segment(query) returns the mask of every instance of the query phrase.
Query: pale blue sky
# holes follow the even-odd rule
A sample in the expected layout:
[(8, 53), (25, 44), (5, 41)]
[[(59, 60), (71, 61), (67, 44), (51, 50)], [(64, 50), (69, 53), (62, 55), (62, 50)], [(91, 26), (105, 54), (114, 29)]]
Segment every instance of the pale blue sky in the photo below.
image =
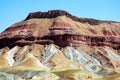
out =
[(41, 11), (56, 10), (56, 9), (65, 10), (74, 15), (79, 17), (88, 18), (93, 18), (102, 20), (106, 20), (119, 21), (120, 23), (120, 0), (0, 0), (0, 32), (2, 31), (13, 24), (14, 23), (18, 22), (26, 18), (28, 14), (28, 13), (33, 12)]

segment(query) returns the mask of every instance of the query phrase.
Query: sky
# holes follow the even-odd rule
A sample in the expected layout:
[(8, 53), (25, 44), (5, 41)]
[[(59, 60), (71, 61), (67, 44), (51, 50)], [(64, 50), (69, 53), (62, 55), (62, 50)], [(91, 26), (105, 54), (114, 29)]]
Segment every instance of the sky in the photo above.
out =
[(71, 14), (81, 18), (93, 18), (101, 20), (105, 20), (116, 21), (120, 22), (120, 0), (0, 0), (0, 32), (4, 31), (7, 28), (13, 24), (21, 21), (25, 19), (30, 12), (36, 12), (41, 11), (45, 12), (49, 10), (64, 10), (70, 13)]

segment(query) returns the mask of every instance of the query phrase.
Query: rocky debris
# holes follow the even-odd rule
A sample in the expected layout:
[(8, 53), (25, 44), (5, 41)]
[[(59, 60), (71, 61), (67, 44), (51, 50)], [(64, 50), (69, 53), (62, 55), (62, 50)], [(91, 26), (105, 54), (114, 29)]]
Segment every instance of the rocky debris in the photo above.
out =
[[(93, 73), (85, 72), (77, 70), (72, 70), (60, 71), (52, 72), (38, 71), (17, 71), (7, 70), (3, 69), (5, 70), (0, 70), (0, 80), (88, 80), (86, 79), (91, 80), (95, 80), (90, 78), (95, 78), (93, 77), (98, 76)], [(119, 77), (120, 74), (114, 74), (113, 75), (108, 77), (102, 78), (99, 79), (102, 80), (118, 80), (120, 79), (120, 75)]]
[(19, 71), (5, 70), (0, 70), (0, 80), (59, 80), (59, 76), (56, 75), (52, 73), (44, 71)]

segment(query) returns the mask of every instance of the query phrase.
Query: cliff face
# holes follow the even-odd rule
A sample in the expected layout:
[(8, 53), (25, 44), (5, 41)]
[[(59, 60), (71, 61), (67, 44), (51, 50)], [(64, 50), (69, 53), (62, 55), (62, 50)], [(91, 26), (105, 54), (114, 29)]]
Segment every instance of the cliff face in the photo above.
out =
[[(66, 16), (70, 18), (75, 21), (77, 21), (83, 23), (88, 23), (92, 25), (96, 25), (102, 23), (100, 22), (104, 22), (102, 21), (93, 19), (83, 18), (79, 18), (68, 13), (68, 12), (61, 10), (50, 10), (52, 11), (44, 12), (40, 12), (30, 13), (25, 20), (36, 18), (39, 18), (37, 19), (42, 18), (55, 18), (59, 16)], [(103, 21), (106, 22), (108, 21)], [(110, 22), (109, 20), (108, 23)]]
[[(71, 71), (70, 71), (71, 75), (74, 75), (74, 77), (70, 76), (67, 72), (63, 75), (67, 75), (69, 77), (66, 77), (61, 74), (62, 75), (57, 75), (57, 71), (55, 73), (57, 76), (57, 80), (59, 78), (65, 78), (70, 79), (68, 78), (79, 80), (83, 78), (85, 79), (92, 78), (103, 77), (118, 73), (120, 72), (120, 24), (119, 22), (107, 21), (103, 21), (92, 19), (82, 18), (78, 18), (74, 16), (73, 16), (67, 12), (60, 10), (54, 10), (52, 11), (44, 12), (40, 12), (30, 13), (26, 19), (25, 20), (18, 23), (14, 24), (1, 33), (0, 34), (0, 60), (1, 58), (0, 65), (0, 69), (4, 68), (16, 70), (45, 70), (49, 71), (50, 70), (55, 71), (73, 70), (71, 74)], [(81, 73), (79, 70), (86, 71)], [(35, 78), (32, 76), (31, 74), (32, 78)]]

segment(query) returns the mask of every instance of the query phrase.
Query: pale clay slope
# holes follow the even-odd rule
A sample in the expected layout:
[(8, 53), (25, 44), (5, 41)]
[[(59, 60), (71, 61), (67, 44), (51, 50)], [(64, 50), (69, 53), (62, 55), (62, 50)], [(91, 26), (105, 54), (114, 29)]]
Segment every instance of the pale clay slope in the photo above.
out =
[[(65, 70), (78, 69), (84, 71), (90, 72), (95, 74), (99, 74), (99, 75), (95, 77), (99, 77), (107, 75), (115, 71), (118, 72), (120, 72), (119, 65), (120, 67), (119, 59), (120, 55), (118, 55), (116, 51), (111, 48), (107, 47), (94, 47), (94, 49), (84, 45), (85, 46), (82, 46), (75, 48), (69, 46), (64, 48), (61, 48), (53, 44), (48, 45), (44, 45), (34, 44), (33, 45), (29, 45), (22, 47), (20, 47), (16, 46), (11, 49), (10, 49), (6, 47), (6, 49), (1, 49), (0, 52), (1, 53), (0, 56), (2, 60), (2, 62), (0, 62), (1, 68), (4, 68), (16, 70), (45, 70), (50, 71), (48, 70), (57, 71)], [(33, 80), (36, 79), (40, 79), (43, 77), (33, 77)], [(99, 73), (102, 73), (103, 70), (104, 75), (100, 75)], [(77, 75), (77, 73), (73, 76), (78, 76), (79, 72)], [(89, 49), (90, 52), (89, 53), (87, 49)], [(12, 50), (14, 53), (11, 54)], [(81, 72), (81, 74), (79, 76), (83, 74)], [(80, 79), (75, 79), (78, 80)], [(105, 58), (105, 62), (104, 60)], [(102, 61), (103, 59), (103, 63)], [(95, 56), (92, 56), (93, 55)], [(101, 56), (103, 57), (100, 57)], [(6, 63), (3, 63), (4, 62)], [(110, 66), (107, 66), (108, 65)], [(4, 67), (5, 66), (7, 67)], [(87, 74), (88, 76), (88, 73)]]
[[(82, 47), (80, 47), (76, 49), (72, 48), (73, 47), (68, 47), (61, 49), (59, 47), (52, 44), (44, 46), (42, 45), (34, 44), (34, 45), (22, 47), (15, 46), (15, 47), (9, 50), (6, 53), (2, 53), (2, 49), (1, 48), (1, 52), (0, 56), (2, 60), (3, 61), (0, 61), (1, 68), (6, 68), (3, 66), (5, 66), (9, 68), (20, 69), (26, 69), (31, 70), (29, 69), (38, 70), (36, 69), (41, 70), (59, 70), (76, 69), (80, 69), (84, 71), (94, 72), (95, 73), (100, 71), (104, 69), (113, 69), (115, 71), (119, 72), (120, 70), (119, 68), (120, 64), (120, 55), (117, 54), (116, 51), (108, 47), (103, 47), (105, 48), (100, 47), (100, 49), (96, 47), (94, 50), (91, 48), (96, 53), (87, 53), (86, 50), (82, 49)], [(103, 61), (98, 58), (101, 56), (99, 56), (100, 54), (103, 58), (103, 60), (106, 59), (106, 62), (100, 62)], [(105, 51), (105, 53), (99, 53), (102, 52)], [(86, 47), (87, 49), (87, 46), (84, 46), (84, 48)], [(32, 50), (30, 49), (31, 47), (33, 48)], [(10, 53), (13, 51), (14, 51), (14, 53)], [(43, 49), (41, 52), (41, 48)], [(37, 48), (35, 47), (36, 45), (37, 47)], [(97, 57), (98, 54), (99, 57)], [(109, 70), (108, 70), (108, 74), (109, 72)], [(111, 66), (106, 66), (109, 65)], [(40, 49), (40, 53), (39, 51)], [(4, 56), (2, 55), (4, 54)], [(3, 63), (4, 62), (6, 63)]]

